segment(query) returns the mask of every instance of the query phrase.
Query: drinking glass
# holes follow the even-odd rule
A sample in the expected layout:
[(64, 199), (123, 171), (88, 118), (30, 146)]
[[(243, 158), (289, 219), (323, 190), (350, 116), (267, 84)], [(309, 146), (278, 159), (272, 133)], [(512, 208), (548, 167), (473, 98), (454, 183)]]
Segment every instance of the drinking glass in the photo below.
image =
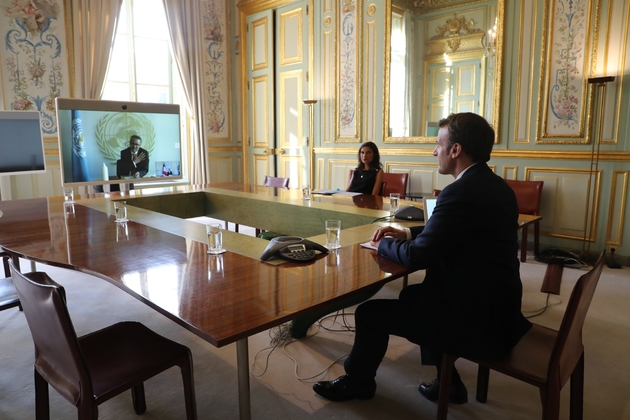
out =
[(216, 255), (225, 252), (225, 249), (222, 248), (222, 229), (220, 224), (208, 224), (206, 226), (208, 253)]
[(304, 185), (302, 188), (303, 200), (305, 201), (309, 201), (311, 198), (311, 190), (309, 185)]
[(325, 220), (326, 236), (326, 244), (325, 246), (329, 249), (337, 249), (341, 247), (340, 243), (340, 239), (341, 221), (339, 220)]
[(69, 204), (74, 203), (74, 191), (72, 187), (67, 187), (63, 189), (64, 196), (64, 200), (65, 204)]
[(400, 204), (400, 194), (398, 193), (390, 193), (390, 209), (391, 213), (395, 213), (398, 211)]
[(127, 216), (127, 211), (126, 202), (124, 201), (115, 201), (114, 204), (115, 214), (116, 220), (115, 218), (116, 223), (121, 223), (126, 222), (128, 221)]

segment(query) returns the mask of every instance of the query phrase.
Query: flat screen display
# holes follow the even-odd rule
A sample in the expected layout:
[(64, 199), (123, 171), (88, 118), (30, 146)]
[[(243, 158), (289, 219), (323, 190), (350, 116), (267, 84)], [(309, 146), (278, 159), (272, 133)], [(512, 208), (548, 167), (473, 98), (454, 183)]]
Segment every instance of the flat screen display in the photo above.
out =
[(62, 185), (68, 186), (155, 182), (162, 182), (182, 179), (182, 155), (180, 129), (180, 107), (176, 104), (167, 104), (56, 98)]
[(0, 155), (0, 175), (13, 175), (46, 172), (43, 139), (40, 120), (40, 113), (36, 111), (0, 111), (0, 146), (2, 151)]

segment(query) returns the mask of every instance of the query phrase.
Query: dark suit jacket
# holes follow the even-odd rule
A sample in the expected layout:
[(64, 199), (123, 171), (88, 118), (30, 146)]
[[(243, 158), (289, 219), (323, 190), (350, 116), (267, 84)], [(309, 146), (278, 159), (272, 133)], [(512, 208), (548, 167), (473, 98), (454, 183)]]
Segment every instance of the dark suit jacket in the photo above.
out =
[(144, 152), (146, 156), (145, 160), (144, 160), (136, 165), (138, 166), (134, 166), (131, 156), (131, 151), (128, 147), (120, 152), (120, 161), (117, 166), (117, 176), (128, 176), (132, 173), (135, 173), (137, 170), (140, 174), (140, 177), (144, 177), (148, 173), (149, 169), (149, 154), (147, 150), (140, 148), (138, 152), (139, 154)]
[(443, 336), (431, 338), (434, 342), (428, 344), (436, 350), (471, 357), (501, 357), (514, 346), (531, 325), (521, 313), (522, 284), (520, 279), (517, 240), (518, 210), (515, 196), (511, 188), (484, 163), (479, 163), (468, 169), (460, 179), (445, 187), (438, 197), (434, 212), (424, 228), (412, 228), (413, 241), (382, 239), (377, 253), (409, 268), (427, 270), (421, 293), (415, 295), (421, 316), (426, 317), (422, 322), (436, 322)]

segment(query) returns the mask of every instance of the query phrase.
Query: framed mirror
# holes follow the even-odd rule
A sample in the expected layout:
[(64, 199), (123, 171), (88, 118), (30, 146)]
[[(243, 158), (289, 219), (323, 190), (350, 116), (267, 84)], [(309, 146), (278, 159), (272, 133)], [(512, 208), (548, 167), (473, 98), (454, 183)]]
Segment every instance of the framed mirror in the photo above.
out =
[(438, 121), (451, 113), (462, 112), (475, 112), (485, 117), (493, 126), (498, 136), (499, 123), (503, 42), (503, 25), (505, 0), (443, 0), (436, 2), (426, 2), (414, 0), (387, 0), (386, 43), (385, 91), (384, 100), (384, 143), (435, 143)]

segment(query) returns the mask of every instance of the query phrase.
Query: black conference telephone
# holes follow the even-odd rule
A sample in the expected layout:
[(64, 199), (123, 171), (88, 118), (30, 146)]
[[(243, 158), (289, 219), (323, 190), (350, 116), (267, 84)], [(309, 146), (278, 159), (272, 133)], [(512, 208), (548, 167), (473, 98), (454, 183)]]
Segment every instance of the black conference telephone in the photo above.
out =
[(295, 236), (280, 236), (272, 239), (260, 258), (263, 261), (267, 261), (273, 257), (276, 256), (293, 261), (308, 261), (316, 257), (316, 250), (326, 254), (330, 251), (327, 248), (319, 244), (303, 238)]

